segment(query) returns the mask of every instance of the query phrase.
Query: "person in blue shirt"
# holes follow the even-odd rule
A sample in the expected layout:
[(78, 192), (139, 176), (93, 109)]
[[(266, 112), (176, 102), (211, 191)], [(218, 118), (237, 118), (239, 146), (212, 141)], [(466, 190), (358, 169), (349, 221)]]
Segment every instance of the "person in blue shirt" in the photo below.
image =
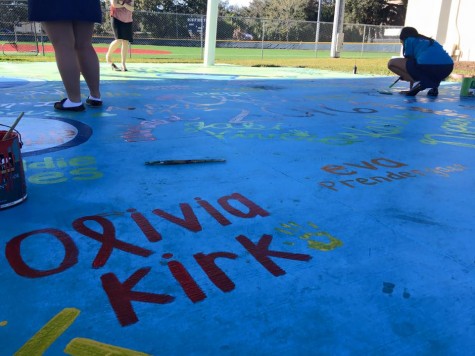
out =
[(454, 62), (450, 56), (437, 41), (433, 39), (420, 34), (414, 27), (403, 27), (400, 33), (400, 39), (403, 46), (403, 54), (404, 58), (392, 58), (388, 63), (388, 69), (397, 75), (399, 75), (401, 80), (410, 82), (411, 89), (407, 91), (400, 92), (408, 96), (414, 96), (425, 89), (430, 88), (427, 95), (436, 97), (438, 94), (438, 88), (441, 82), (450, 75), (453, 70)]

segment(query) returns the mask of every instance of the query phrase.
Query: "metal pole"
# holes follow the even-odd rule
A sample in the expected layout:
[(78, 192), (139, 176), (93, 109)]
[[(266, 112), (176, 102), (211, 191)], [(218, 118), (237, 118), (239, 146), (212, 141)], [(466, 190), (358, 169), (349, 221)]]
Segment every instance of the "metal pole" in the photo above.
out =
[(204, 40), (204, 26), (203, 22), (204, 18), (202, 15), (200, 18), (201, 23), (200, 32), (200, 43), (201, 55), (201, 59), (204, 59), (204, 44), (203, 46)]
[(319, 1), (318, 6), (317, 24), (316, 31), (316, 36), (315, 43), (316, 41), (315, 48), (315, 56), (317, 57), (318, 47), (320, 28), (321, 9), (321, 4), (322, 0), (317, 0)]
[(363, 57), (364, 49), (364, 45), (366, 30), (366, 25), (364, 25), (364, 29), (362, 42), (361, 53), (361, 57)]
[(177, 14), (177, 6), (175, 3), (175, 21), (176, 35), (176, 39), (178, 39), (178, 30), (177, 17), (178, 19)]
[(343, 39), (344, 35), (343, 30), (344, 12), (345, 0), (336, 0), (335, 5), (335, 12), (334, 17), (332, 38), (331, 49), (331, 58), (340, 58), (340, 53), (341, 47), (343, 43)]
[[(42, 55), (45, 56), (45, 48), (43, 36), (43, 31), (41, 23), (38, 23), (39, 32), (39, 36), (41, 43), (42, 51)], [(36, 29), (36, 23), (35, 25), (35, 31)]]
[(265, 21), (263, 21), (262, 24), (262, 32), (261, 49), (261, 59), (263, 59), (264, 55), (264, 44), (265, 28)]
[(209, 66), (214, 65), (215, 60), (216, 40), (217, 29), (218, 9), (219, 0), (208, 0), (207, 5), (206, 27), (205, 40), (204, 66)]

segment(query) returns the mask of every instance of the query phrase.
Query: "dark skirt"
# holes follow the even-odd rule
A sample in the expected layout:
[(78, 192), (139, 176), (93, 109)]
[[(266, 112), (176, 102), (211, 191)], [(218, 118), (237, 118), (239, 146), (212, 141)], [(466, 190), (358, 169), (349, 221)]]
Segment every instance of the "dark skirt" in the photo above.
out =
[(126, 40), (132, 43), (133, 41), (133, 35), (132, 22), (126, 23), (119, 20), (113, 17), (111, 17), (112, 26), (114, 33), (114, 35), (115, 39), (119, 39)]
[(28, 17), (30, 21), (42, 22), (45, 21), (82, 21), (100, 23), (102, 22), (102, 10), (100, 4), (100, 0), (28, 0)]
[(425, 88), (437, 88), (443, 80), (449, 76), (453, 70), (453, 64), (445, 64), (441, 65), (431, 64), (417, 64), (414, 59), (408, 59), (406, 63), (406, 68), (408, 72), (415, 81), (420, 81), (422, 86)]

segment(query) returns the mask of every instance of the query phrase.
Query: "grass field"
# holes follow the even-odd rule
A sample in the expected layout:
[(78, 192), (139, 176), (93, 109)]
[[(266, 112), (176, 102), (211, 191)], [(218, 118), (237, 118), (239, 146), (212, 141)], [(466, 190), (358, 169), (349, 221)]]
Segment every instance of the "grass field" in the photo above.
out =
[[(270, 67), (290, 67), (311, 68), (344, 72), (352, 72), (356, 64), (358, 74), (383, 75), (393, 75), (387, 68), (387, 62), (396, 53), (368, 52), (354, 52), (342, 51), (339, 58), (330, 58), (330, 52), (326, 50), (265, 49), (235, 48), (216, 48), (215, 63), (219, 64), (223, 63), (237, 65), (255, 67), (263, 66)], [(128, 63), (203, 63), (203, 49), (198, 47), (161, 46), (142, 45), (133, 45)], [(21, 62), (42, 61), (54, 61), (54, 54), (50, 44), (40, 45), (38, 55), (30, 51), (37, 48), (32, 44), (22, 44), (23, 48), (17, 51), (13, 48), (8, 48), (7, 44), (1, 44), (3, 50), (0, 56), (0, 61), (17, 61)], [(105, 53), (107, 49), (107, 44), (94, 44), (101, 61), (105, 61)], [(456, 70), (458, 74), (467, 75), (474, 75), (473, 70), (462, 66), (458, 69), (456, 64)]]

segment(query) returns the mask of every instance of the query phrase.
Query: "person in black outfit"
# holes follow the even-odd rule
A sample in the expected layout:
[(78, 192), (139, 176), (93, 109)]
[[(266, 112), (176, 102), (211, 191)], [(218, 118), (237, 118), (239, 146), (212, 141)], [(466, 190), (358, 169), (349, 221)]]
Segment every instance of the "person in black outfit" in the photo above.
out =
[(29, 9), (28, 13), (30, 21), (40, 22), (53, 46), (57, 65), (67, 96), (67, 97), (53, 105), (56, 110), (73, 111), (84, 111), (85, 107), (82, 102), (80, 84), (80, 77), (82, 73), (90, 92), (85, 104), (99, 108), (102, 104), (100, 89), (100, 73), (98, 57), (92, 45), (94, 23), (102, 23), (102, 13), (99, 0), (28, 0)]
[[(126, 65), (126, 61), (130, 43), (133, 42), (133, 31), (132, 27), (133, 23), (134, 0), (110, 0), (110, 11), (111, 21), (115, 39), (110, 45), (106, 55), (106, 62), (111, 65), (112, 69), (118, 71), (127, 71)], [(122, 68), (117, 67), (111, 60), (111, 57), (115, 50), (121, 47), (121, 62)]]

